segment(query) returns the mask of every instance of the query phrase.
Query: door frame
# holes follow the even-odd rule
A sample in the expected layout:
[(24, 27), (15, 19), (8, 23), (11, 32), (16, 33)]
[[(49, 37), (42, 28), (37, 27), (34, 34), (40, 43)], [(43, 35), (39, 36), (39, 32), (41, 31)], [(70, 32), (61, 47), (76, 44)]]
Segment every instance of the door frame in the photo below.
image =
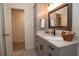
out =
[(0, 18), (0, 53), (1, 51), (0, 55), (3, 56), (7, 55), (6, 54), (6, 45), (5, 47), (6, 43), (5, 38), (3, 35), (5, 33), (5, 29), (4, 18), (4, 4), (2, 2), (0, 5), (0, 15), (1, 13)]
[[(6, 16), (4, 17), (4, 23), (5, 23), (5, 34), (9, 34), (10, 36), (6, 36), (6, 52), (8, 57), (9, 56), (12, 55), (12, 50), (13, 48), (12, 47), (13, 45), (12, 45), (12, 41), (14, 40), (12, 39), (12, 19), (11, 18), (12, 16), (11, 16), (11, 9), (22, 9), (22, 8), (18, 8), (18, 7), (16, 8), (16, 7), (14, 8), (14, 7), (9, 6), (8, 4), (4, 4), (4, 15)], [(24, 10), (24, 21), (25, 21), (25, 9), (23, 9)], [(25, 31), (25, 22), (24, 22), (24, 31)], [(26, 40), (25, 40), (25, 49), (26, 49)], [(7, 24), (10, 26), (7, 28)], [(7, 21), (10, 23), (8, 24)], [(8, 29), (9, 28), (9, 30)], [(9, 30), (11, 30), (9, 31)], [(8, 20), (9, 20), (9, 21)], [(10, 27), (10, 28), (9, 27)], [(24, 33), (25, 34), (25, 33)], [(26, 38), (25, 39), (26, 39)]]
[[(12, 10), (18, 10), (18, 11), (23, 11), (23, 16), (25, 12), (24, 9), (18, 9), (18, 8), (11, 8), (11, 21), (12, 21)], [(24, 23), (23, 25), (24, 25), (23, 27), (24, 27), (24, 44), (25, 44), (25, 25), (24, 26), (25, 22)], [(13, 46), (13, 37), (12, 37), (12, 46)], [(24, 21), (25, 21), (25, 17), (24, 17)], [(13, 30), (12, 30), (12, 34), (13, 34)], [(13, 23), (11, 22), (11, 24)], [(24, 49), (25, 49), (25, 46)]]

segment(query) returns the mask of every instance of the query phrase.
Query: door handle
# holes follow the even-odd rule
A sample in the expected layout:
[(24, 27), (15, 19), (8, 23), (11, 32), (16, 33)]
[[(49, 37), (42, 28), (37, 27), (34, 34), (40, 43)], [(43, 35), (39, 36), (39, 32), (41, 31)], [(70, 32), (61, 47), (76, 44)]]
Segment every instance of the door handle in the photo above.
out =
[(3, 34), (3, 36), (10, 36), (10, 34)]

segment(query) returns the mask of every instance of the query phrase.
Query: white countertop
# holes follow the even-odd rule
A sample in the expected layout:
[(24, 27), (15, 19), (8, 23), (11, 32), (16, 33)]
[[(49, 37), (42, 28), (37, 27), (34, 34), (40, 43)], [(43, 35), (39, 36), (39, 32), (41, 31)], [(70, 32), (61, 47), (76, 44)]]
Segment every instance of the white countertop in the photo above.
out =
[[(74, 39), (71, 41), (64, 41), (62, 37), (60, 36), (55, 36), (47, 34), (43, 31), (37, 31), (37, 35), (40, 37), (44, 39), (55, 46), (59, 48), (60, 48), (71, 45), (76, 44), (78, 44), (79, 42), (79, 40), (75, 39)], [(61, 40), (59, 39), (60, 40), (50, 39), (51, 38), (58, 38), (58, 37), (62, 39)]]

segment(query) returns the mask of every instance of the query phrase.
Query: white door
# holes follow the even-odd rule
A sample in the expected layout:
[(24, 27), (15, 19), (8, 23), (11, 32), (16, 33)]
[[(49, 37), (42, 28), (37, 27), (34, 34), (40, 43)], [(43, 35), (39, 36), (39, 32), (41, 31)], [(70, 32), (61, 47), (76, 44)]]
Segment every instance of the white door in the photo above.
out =
[(4, 28), (4, 4), (2, 3), (0, 3), (0, 56), (5, 55), (6, 55), (5, 48), (5, 37), (2, 35), (5, 33)]
[(6, 44), (6, 51), (8, 56), (10, 56), (12, 53), (12, 29), (11, 16), (11, 9), (8, 4), (4, 4), (4, 13), (5, 17), (4, 18), (5, 28), (5, 32)]

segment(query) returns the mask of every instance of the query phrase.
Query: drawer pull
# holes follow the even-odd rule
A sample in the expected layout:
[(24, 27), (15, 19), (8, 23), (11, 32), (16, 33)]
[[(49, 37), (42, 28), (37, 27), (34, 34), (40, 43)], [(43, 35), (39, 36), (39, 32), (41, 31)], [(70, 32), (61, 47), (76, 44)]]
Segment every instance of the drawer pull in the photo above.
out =
[(38, 42), (40, 40), (35, 40)]
[(41, 44), (40, 46), (40, 50), (43, 50), (43, 46)]
[(49, 47), (49, 48), (53, 50), (55, 49), (50, 46)]
[(36, 47), (36, 50), (38, 50), (38, 47)]
[(49, 56), (53, 56), (49, 53), (48, 54)]

